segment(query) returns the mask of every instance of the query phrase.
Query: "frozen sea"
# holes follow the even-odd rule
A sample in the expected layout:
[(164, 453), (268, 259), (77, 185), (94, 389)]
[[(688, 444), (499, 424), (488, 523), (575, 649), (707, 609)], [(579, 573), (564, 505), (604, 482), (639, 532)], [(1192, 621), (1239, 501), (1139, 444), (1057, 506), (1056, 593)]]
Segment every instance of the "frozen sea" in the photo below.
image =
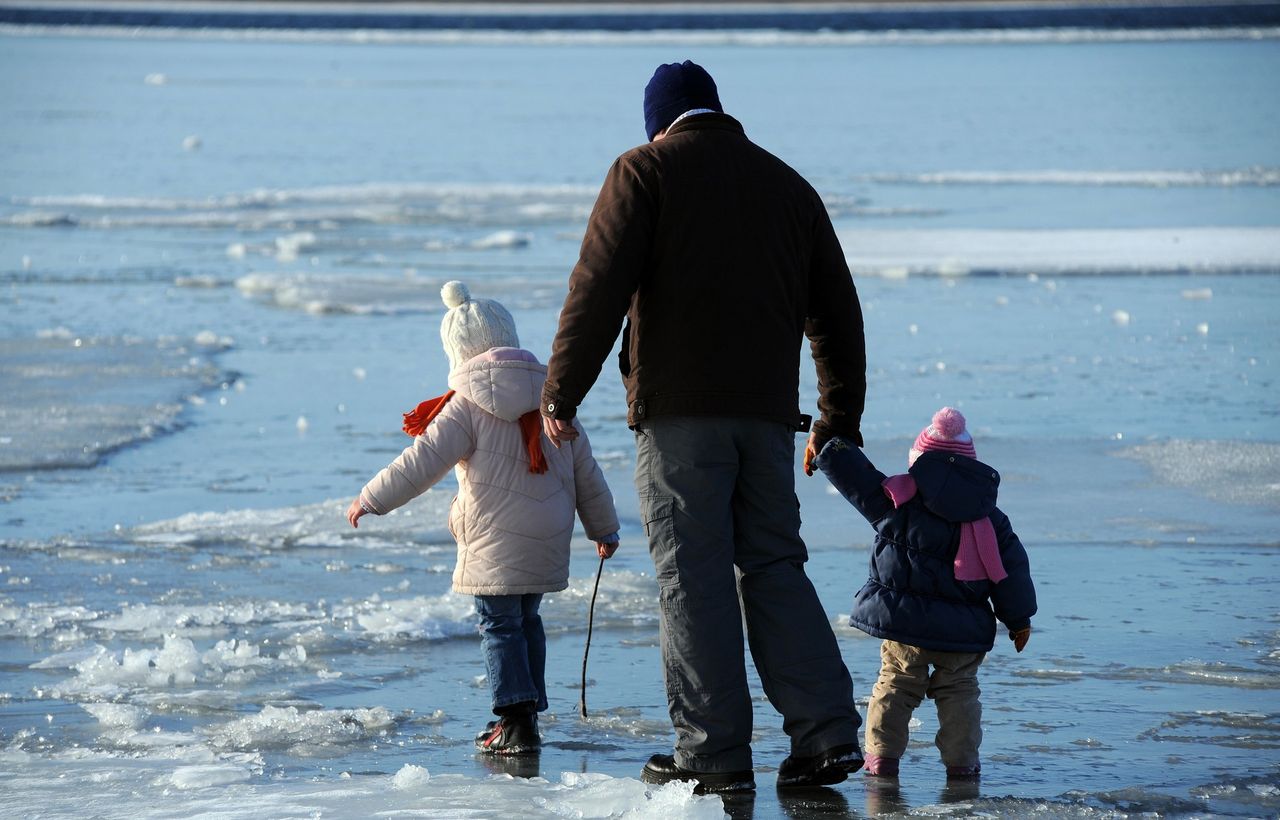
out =
[[(0, 815), (8, 817), (864, 817), (1275, 817), (1280, 808), (1280, 31), (1077, 31), (921, 34), (436, 32), (71, 29), (0, 26), (0, 787)], [(399, 512), (352, 531), (341, 517), (348, 499), (405, 444), (399, 415), (445, 386), (438, 286), (455, 277), (511, 308), (526, 346), (545, 358), (592, 199), (612, 158), (642, 140), (641, 91), (656, 63), (691, 58), (708, 67), (750, 136), (806, 174), (827, 201), (861, 294), (868, 335), (867, 453), (887, 472), (902, 469), (909, 440), (943, 403), (968, 414), (981, 457), (1003, 472), (1001, 503), (1030, 552), (1041, 608), (1028, 651), (1018, 656), (1002, 638), (984, 666), (984, 776), (977, 786), (947, 786), (932, 743), (936, 716), (924, 705), (896, 787), (863, 779), (801, 796), (776, 794), (771, 781), (788, 745), (754, 676), (756, 797), (728, 801), (637, 781), (644, 760), (672, 744), (658, 662), (656, 592), (630, 477), (635, 455), (617, 373), (609, 365), (581, 412), (623, 515), (622, 549), (603, 571), (589, 661), (586, 720), (578, 716), (579, 678), (596, 557), (579, 537), (569, 590), (547, 598), (550, 701), (540, 758), (510, 763), (476, 757), (470, 741), (489, 715), (471, 600), (448, 592), (454, 549), (445, 522), (451, 479)], [(878, 668), (878, 642), (844, 625), (853, 593), (864, 580), (871, 529), (818, 479), (798, 475), (811, 568), (864, 706)], [(802, 401), (816, 403), (813, 372), (802, 373)]]

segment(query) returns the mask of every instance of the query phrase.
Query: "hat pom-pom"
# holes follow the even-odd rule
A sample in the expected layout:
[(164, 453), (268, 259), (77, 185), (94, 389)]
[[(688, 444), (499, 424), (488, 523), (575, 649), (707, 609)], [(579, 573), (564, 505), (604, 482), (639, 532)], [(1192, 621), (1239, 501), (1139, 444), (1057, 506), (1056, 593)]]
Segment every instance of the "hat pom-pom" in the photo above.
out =
[(470, 291), (462, 281), (453, 280), (446, 283), (441, 290), (441, 296), (444, 303), (448, 308), (453, 309), (458, 307), (464, 304), (471, 299)]
[(953, 439), (965, 432), (966, 428), (966, 421), (963, 415), (956, 409), (949, 407), (944, 407), (935, 413), (932, 419), (932, 427), (939, 435), (947, 439)]

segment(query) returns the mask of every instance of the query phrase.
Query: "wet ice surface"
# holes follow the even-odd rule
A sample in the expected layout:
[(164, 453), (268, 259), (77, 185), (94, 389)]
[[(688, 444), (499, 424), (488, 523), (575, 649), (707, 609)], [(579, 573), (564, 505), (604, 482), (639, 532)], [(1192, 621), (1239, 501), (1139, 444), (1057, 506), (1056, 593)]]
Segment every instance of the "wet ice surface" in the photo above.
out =
[[(646, 757), (671, 744), (657, 654), (656, 591), (634, 521), (634, 502), (623, 495), (624, 549), (605, 569), (596, 609), (585, 722), (577, 714), (579, 672), (595, 558), (580, 537), (569, 590), (546, 598), (551, 708), (542, 718), (545, 752), (535, 761), (491, 761), (475, 756), (470, 740), (489, 716), (471, 599), (447, 592), (453, 552), (445, 534), (413, 519), (437, 520), (451, 493), (434, 490), (402, 514), (346, 528), (339, 500), (301, 507), (194, 514), (82, 538), (0, 543), (0, 637), (6, 677), (0, 704), (1, 763), (15, 805), (68, 811), (91, 794), (106, 815), (122, 799), (138, 817), (207, 811), (284, 816), (477, 807), (555, 817), (577, 810), (588, 816), (721, 816), (720, 800), (645, 788), (635, 779)], [(1251, 817), (1280, 809), (1280, 715), (1274, 710), (1280, 683), (1280, 583), (1274, 571), (1280, 547), (1195, 543), (1155, 522), (1118, 524), (1147, 532), (1146, 544), (1115, 542), (1103, 512), (1088, 538), (1041, 535), (1035, 509), (1018, 520), (1028, 489), (1047, 477), (1031, 463), (1007, 481), (1005, 506), (1029, 545), (1042, 606), (1028, 652), (1016, 656), (1002, 636), (982, 672), (985, 710), (984, 778), (978, 787), (947, 786), (931, 742), (937, 721), (927, 704), (920, 709), (898, 789), (861, 780), (820, 795), (780, 800), (768, 786), (786, 748), (777, 716), (757, 692), (755, 750), (760, 793), (750, 807), (729, 801), (734, 815), (810, 817), (838, 809), (931, 816), (971, 813), (1076, 817), (1213, 813)], [(813, 480), (801, 484), (812, 553), (810, 570), (833, 620), (863, 708), (878, 664), (878, 642), (842, 624), (851, 593), (865, 573), (867, 534), (848, 508)], [(1111, 447), (1085, 456), (1100, 470), (1128, 463)], [(1146, 490), (1145, 504), (1181, 503), (1181, 489)], [(1218, 509), (1191, 514), (1197, 526), (1209, 526)], [(898, 448), (879, 444), (872, 455), (886, 459)]]

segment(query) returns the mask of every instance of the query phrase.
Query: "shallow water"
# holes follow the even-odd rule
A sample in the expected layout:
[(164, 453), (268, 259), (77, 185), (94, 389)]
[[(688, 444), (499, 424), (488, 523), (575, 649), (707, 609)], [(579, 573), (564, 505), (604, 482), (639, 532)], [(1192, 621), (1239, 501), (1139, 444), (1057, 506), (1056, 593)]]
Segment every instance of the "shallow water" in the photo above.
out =
[[(623, 550), (606, 566), (595, 611), (585, 722), (577, 716), (579, 674), (596, 559), (579, 538), (570, 590), (547, 598), (551, 693), (543, 754), (532, 764), (478, 760), (470, 739), (489, 717), (470, 600), (447, 592), (454, 554), (444, 521), (452, 479), (398, 513), (351, 530), (340, 517), (350, 496), (404, 445), (399, 414), (442, 389), (447, 365), (438, 344), (439, 284), (456, 277), (513, 310), (525, 346), (545, 356), (595, 187), (612, 157), (637, 141), (639, 84), (674, 48), (639, 39), (619, 48), (560, 40), (434, 43), (35, 36), (0, 34), (1, 101), (12, 115), (0, 131), (0, 754), (5, 813), (23, 816), (723, 816), (1274, 816), (1280, 809), (1280, 614), (1277, 581), (1280, 439), (1276, 434), (1280, 285), (1280, 102), (1276, 40), (1112, 42), (710, 42), (692, 55), (717, 73), (725, 103), (757, 140), (804, 171), (827, 200), (856, 276), (869, 333), (868, 454), (886, 471), (900, 469), (910, 439), (939, 405), (951, 403), (969, 415), (981, 457), (1002, 471), (1001, 504), (1030, 550), (1041, 606), (1028, 652), (1016, 656), (1003, 638), (984, 666), (984, 779), (975, 789), (946, 785), (931, 742), (936, 720), (925, 704), (897, 788), (863, 779), (801, 798), (775, 795), (771, 775), (787, 751), (777, 715), (758, 694), (754, 743), (759, 793), (753, 801), (695, 797), (679, 786), (649, 790), (635, 779), (644, 760), (672, 743), (658, 668), (655, 592), (630, 479), (634, 459), (619, 383), (609, 365), (581, 412), (621, 507)], [(864, 575), (870, 530), (818, 479), (798, 477), (811, 569), (864, 705), (877, 668), (878, 643), (843, 624)], [(804, 374), (803, 403), (815, 403), (814, 376)]]

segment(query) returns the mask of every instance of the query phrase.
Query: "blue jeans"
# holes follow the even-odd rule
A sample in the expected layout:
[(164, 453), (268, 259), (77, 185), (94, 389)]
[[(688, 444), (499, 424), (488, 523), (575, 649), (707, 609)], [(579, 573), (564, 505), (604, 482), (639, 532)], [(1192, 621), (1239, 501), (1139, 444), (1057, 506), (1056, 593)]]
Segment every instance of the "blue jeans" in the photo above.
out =
[(861, 721), (853, 704), (852, 683), (824, 609), (803, 567), (808, 553), (801, 538), (799, 509), (794, 490), (794, 431), (781, 423), (755, 419), (658, 417), (637, 425), (636, 485), (659, 588), (661, 650), (670, 715), (676, 732), (675, 761), (682, 767), (706, 773), (751, 769), (752, 701), (748, 691), (743, 642), (744, 615), (747, 644), (769, 703), (783, 715), (783, 729), (790, 737), (792, 755), (811, 757), (839, 745), (857, 743)]
[(539, 609), (543, 594), (524, 594), (520, 595), (475, 596), (475, 604), (479, 617), (479, 627), (494, 711), (513, 704), (527, 702), (535, 702), (537, 711), (548, 709), (545, 681), (546, 640)]

